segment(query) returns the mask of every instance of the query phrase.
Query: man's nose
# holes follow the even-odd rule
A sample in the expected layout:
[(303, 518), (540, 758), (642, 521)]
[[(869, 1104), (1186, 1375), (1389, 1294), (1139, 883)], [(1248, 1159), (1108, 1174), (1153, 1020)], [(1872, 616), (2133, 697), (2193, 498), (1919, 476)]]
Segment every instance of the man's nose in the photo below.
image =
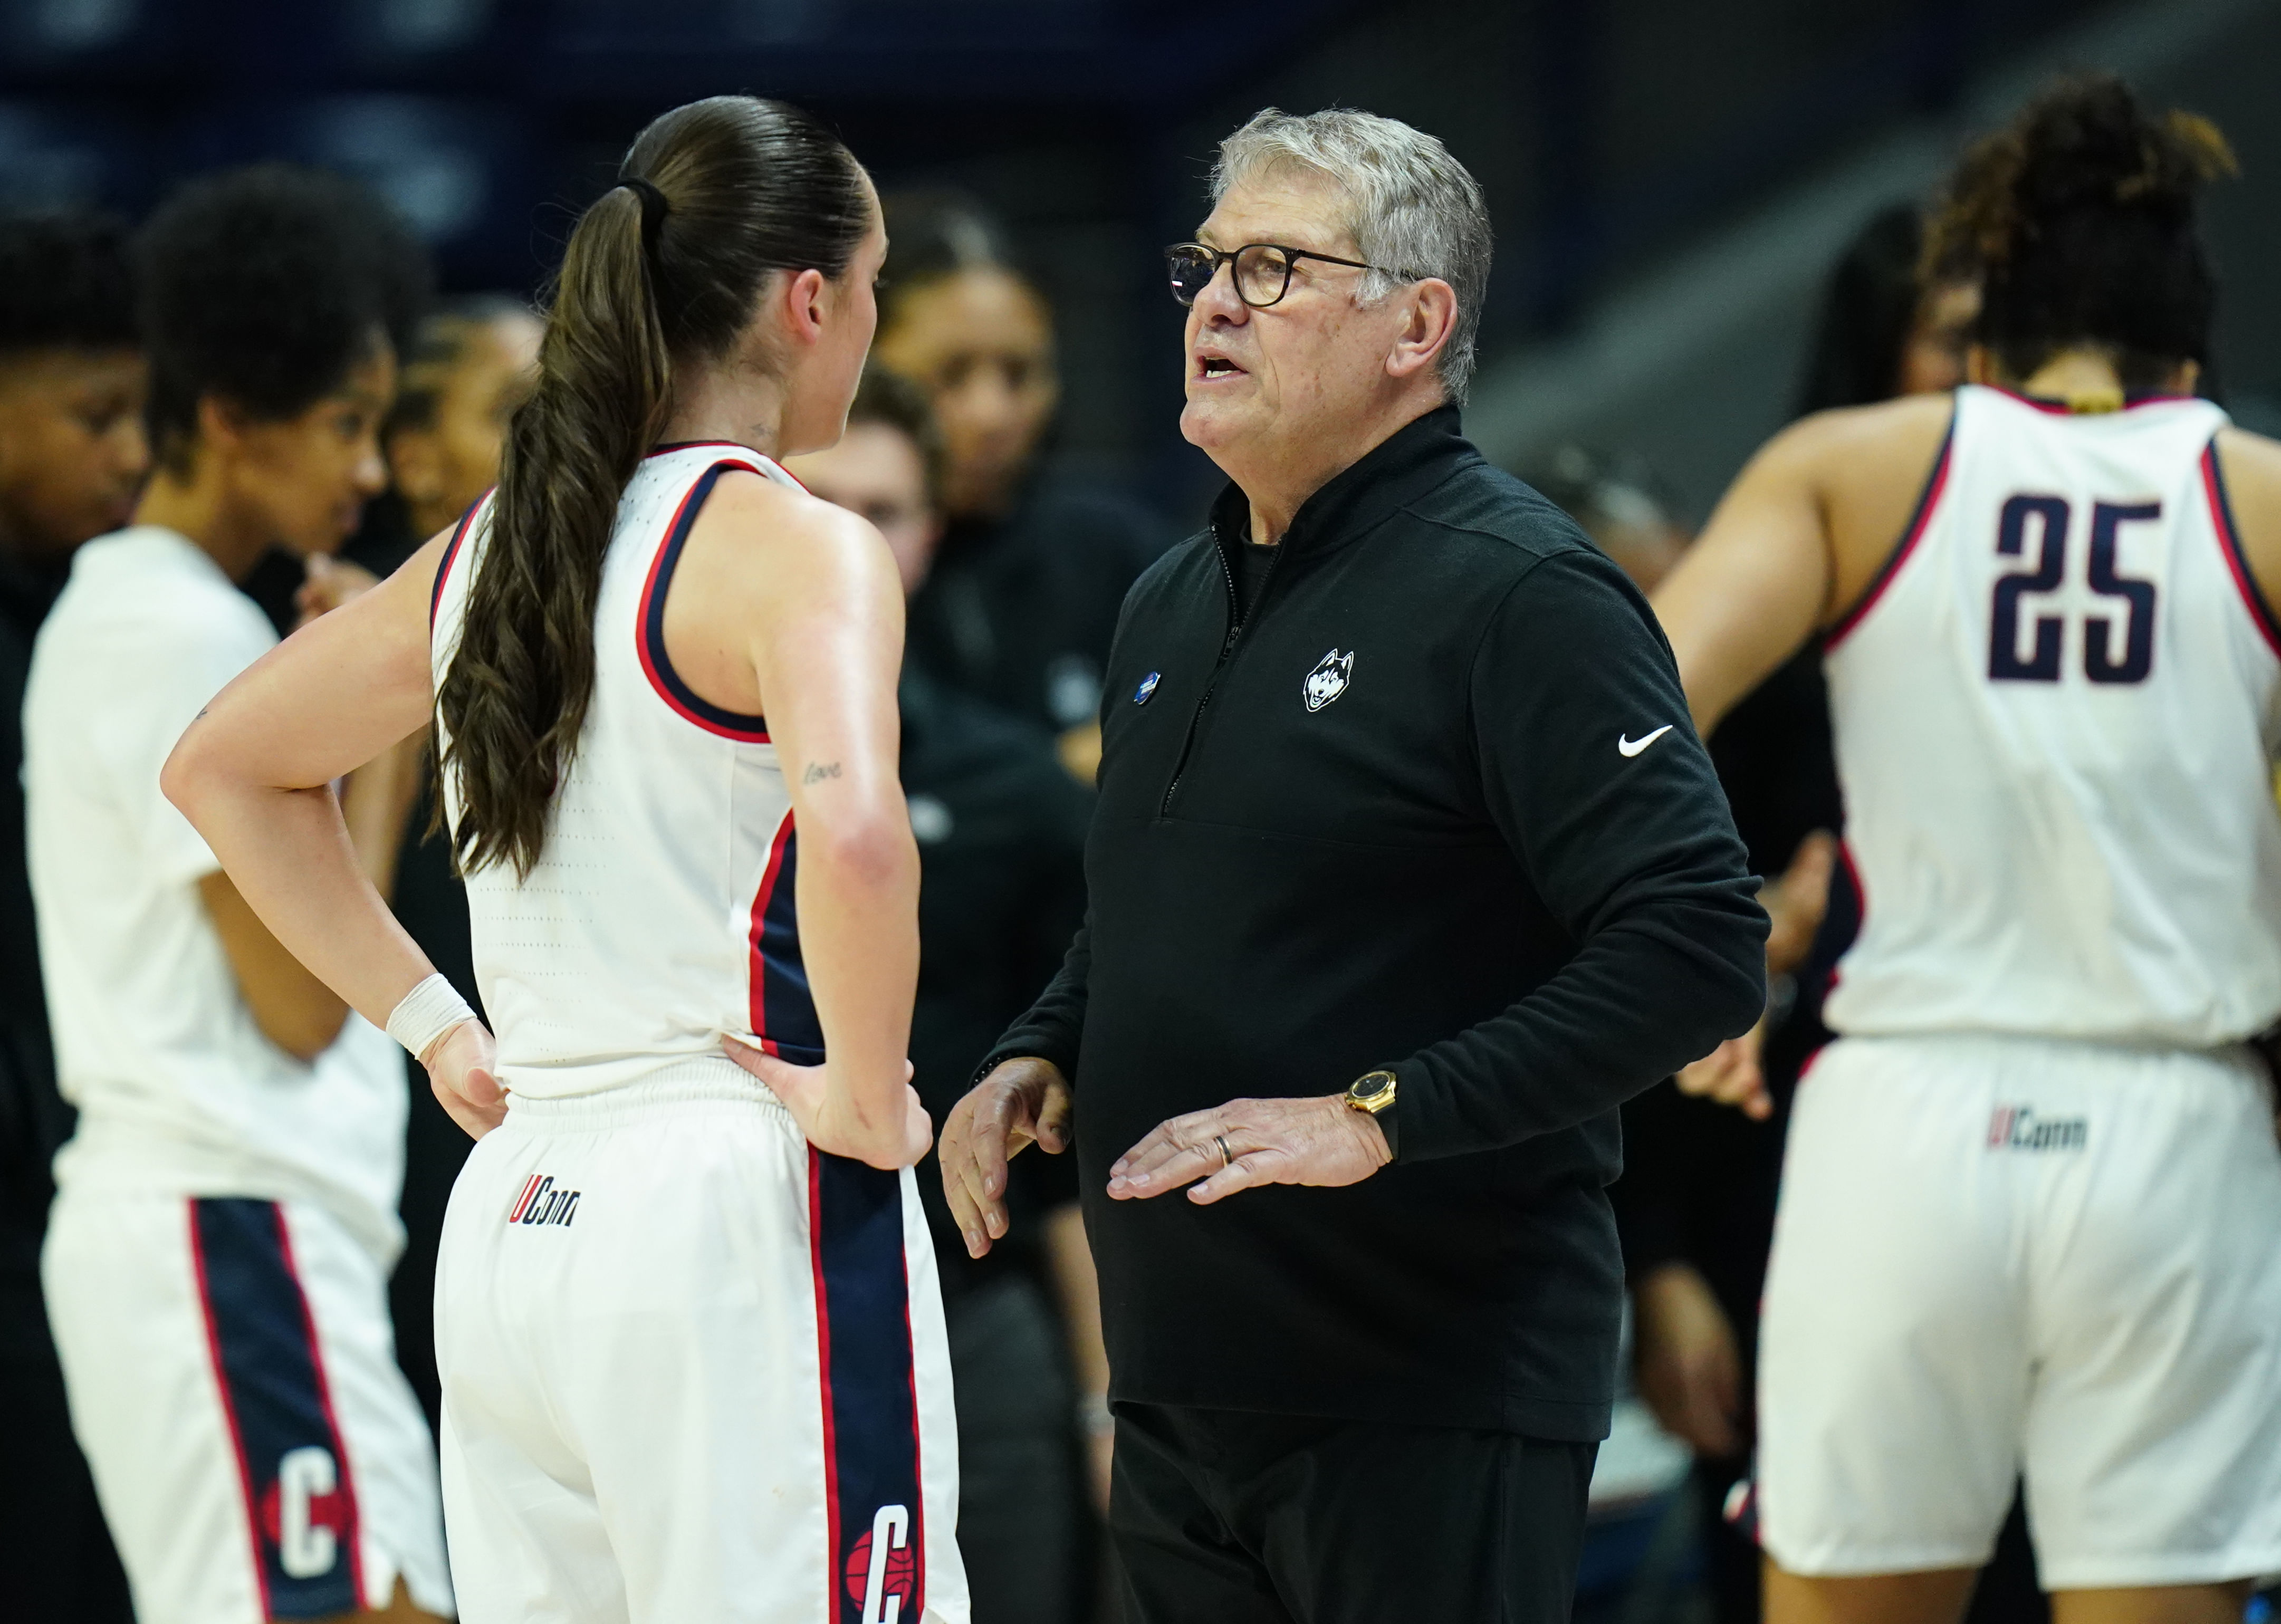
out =
[(1239, 323), (1248, 320), (1249, 306), (1243, 302), (1236, 291), (1234, 262), (1230, 259), (1220, 264), (1194, 302), (1194, 307), (1204, 319)]

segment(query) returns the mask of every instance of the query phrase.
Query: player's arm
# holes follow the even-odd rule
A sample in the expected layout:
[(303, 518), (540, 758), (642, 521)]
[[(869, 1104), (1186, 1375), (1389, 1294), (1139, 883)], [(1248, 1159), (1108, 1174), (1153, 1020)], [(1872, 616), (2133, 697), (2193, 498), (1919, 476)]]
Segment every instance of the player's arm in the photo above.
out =
[(2250, 574), (2267, 605), (2281, 611), (2281, 442), (2232, 427), (2219, 431), (2215, 443), (2217, 460), (2238, 536)]
[(1831, 563), (1820, 473), (1829, 437), (1828, 420), (1812, 417), (1782, 432), (1760, 449), (1728, 491), (1702, 534), (1653, 595), (1652, 604), (1675, 654), (1685, 694), (1698, 733), (1707, 739), (1723, 715), (1794, 653), (1814, 631), (1830, 596)]
[[(705, 615), (680, 623), (746, 650), (793, 804), (799, 846), (795, 881), (802, 954), (829, 1059), (819, 1069), (785, 1065), (747, 1049), (736, 1056), (782, 1097), (813, 1144), (885, 1169), (911, 1164), (924, 1155), (932, 1138), (929, 1120), (909, 1081), (909, 1032), (916, 982), (918, 859), (898, 774), (900, 725), (896, 691), (902, 651), (902, 590), (885, 545), (868, 523), (844, 510), (750, 479), (723, 479), (700, 520), (684, 563), (699, 567), (691, 583), (728, 581)], [(732, 576), (721, 566), (741, 560)]]
[[(331, 993), (376, 1025), (384, 1025), (402, 997), (435, 970), (395, 919), (369, 878), (330, 785), (427, 726), (432, 708), (428, 600), (445, 543), (437, 537), (386, 582), (297, 632), (227, 685), (181, 738), (164, 769), (160, 785), (222, 863), (228, 885), (259, 924)], [(473, 1133), (496, 1122), (499, 1108), (486, 1038), (472, 1021), (454, 1030), (429, 1062), (445, 1107)]]
[[(197, 882), (202, 902), (220, 941), (240, 994), (265, 1038), (304, 1063), (312, 1062), (336, 1039), (348, 1014), (348, 1004), (282, 946), (237, 891), (226, 872), (216, 870)], [(417, 777), (424, 759), (424, 740), (414, 735), (351, 772), (341, 790), (342, 811), (363, 871), (384, 897), (390, 893), (405, 820), (417, 792)], [(365, 570), (320, 557), (311, 561), (311, 582), (298, 594), (305, 622), (337, 609), (378, 584)]]

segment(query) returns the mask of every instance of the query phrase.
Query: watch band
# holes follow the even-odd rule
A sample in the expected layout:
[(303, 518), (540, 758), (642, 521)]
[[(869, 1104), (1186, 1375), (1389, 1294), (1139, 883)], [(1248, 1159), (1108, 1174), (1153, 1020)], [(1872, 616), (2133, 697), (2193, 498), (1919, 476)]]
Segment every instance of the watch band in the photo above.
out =
[(1391, 1070), (1380, 1069), (1365, 1074), (1351, 1084), (1343, 1096), (1347, 1108), (1371, 1116), (1378, 1125), (1391, 1156), (1398, 1158), (1398, 1116), (1392, 1110), (1398, 1095), (1398, 1076)]

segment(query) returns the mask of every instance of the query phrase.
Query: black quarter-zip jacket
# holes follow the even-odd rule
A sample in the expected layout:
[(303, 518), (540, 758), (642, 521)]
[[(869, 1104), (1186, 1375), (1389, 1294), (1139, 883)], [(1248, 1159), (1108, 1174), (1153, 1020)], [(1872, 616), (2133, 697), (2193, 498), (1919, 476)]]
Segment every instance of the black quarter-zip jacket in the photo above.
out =
[[(1620, 1102), (1751, 1025), (1762, 1009), (1765, 919), (1720, 789), (1690, 723), (1672, 656), (1643, 598), (1558, 510), (1477, 454), (1448, 406), (1409, 424), (1324, 487), (1298, 512), (1249, 611), (1238, 619), (1231, 558), (1249, 522), (1240, 491), (1222, 496), (1208, 529), (1152, 566), (1127, 598), (1110, 657), (1099, 799), (1086, 847), (1090, 914), (1054, 982), (991, 1056), (1043, 1056), (1072, 1078), (1086, 1221), (1099, 1267), (1114, 1396), (1122, 1400), (1498, 1429), (1566, 1441), (1604, 1436), (1612, 1402), (1622, 1272), (1604, 1187), (1620, 1171)], [(1347, 1188), (1257, 1187), (1204, 1208), (1179, 1195), (1114, 1203), (1104, 1195), (1110, 1164), (1164, 1119), (1242, 1097), (1328, 1095), (1381, 1065), (1398, 1072), (1394, 1164)]]

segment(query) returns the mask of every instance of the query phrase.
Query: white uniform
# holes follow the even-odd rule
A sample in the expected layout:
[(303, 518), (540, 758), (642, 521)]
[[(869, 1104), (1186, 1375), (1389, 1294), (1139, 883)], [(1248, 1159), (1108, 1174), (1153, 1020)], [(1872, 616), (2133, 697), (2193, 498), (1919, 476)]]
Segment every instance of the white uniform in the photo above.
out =
[(423, 1607), (451, 1609), (428, 1428), (393, 1357), (385, 1282), (403, 1238), (397, 1218), (408, 1085), (400, 1050), (356, 1016), (314, 1064), (300, 1063), (265, 1039), (243, 1000), (197, 884), (220, 866), (196, 831), (160, 794), (158, 775), (177, 737), (211, 696), (276, 641), (265, 618), (197, 546), (173, 530), (139, 526), (87, 544), (34, 648), (25, 708), (27, 852), (61, 1090), (81, 1112), (76, 1134), (57, 1158), (58, 1192), (43, 1253), (44, 1289), (78, 1433), (144, 1620), (228, 1624), (385, 1605), (400, 1574)]
[(2249, 576), (2231, 528), (2212, 437), (2227, 419), (2208, 402), (2172, 398), (2078, 417), (1987, 388), (1967, 387), (1917, 515), (1875, 585), (1830, 638), (1827, 669), (1863, 924), (1825, 1007), (1840, 1040), (1817, 1058), (1797, 1095), (1762, 1322), (1759, 1527), (1767, 1548), (1790, 1572), (1830, 1575), (1970, 1566), (1985, 1560), (2021, 1471), (2044, 1583), (2061, 1589), (2210, 1582), (2281, 1570), (2281, 1172), (2267, 1072), (2241, 1044), (2281, 1017), (2281, 831), (2269, 766), (2281, 734), (2281, 630)]
[[(594, 691), (576, 755), (553, 800), (544, 855), (526, 878), (497, 863), (470, 878), (475, 960), (511, 1101), (506, 1125), (477, 1143), (454, 1190), (438, 1273), (438, 1353), (445, 1395), (445, 1500), (461, 1607), (469, 1620), (719, 1620), (723, 1624), (963, 1624), (969, 1614), (955, 1534), (956, 1458), (941, 1308), (915, 1179), (813, 1151), (781, 1105), (723, 1054), (728, 1032), (804, 1064), (822, 1060), (822, 1033), (808, 990), (793, 903), (797, 841), (783, 773), (762, 718), (722, 712), (686, 688), (664, 652), (663, 608), (679, 553), (707, 494), (730, 468), (793, 483), (772, 461), (739, 445), (670, 447), (644, 460), (622, 495), (597, 604)], [(437, 682), (449, 671), (488, 536), (488, 505), (464, 523), (437, 576), (433, 647)]]

